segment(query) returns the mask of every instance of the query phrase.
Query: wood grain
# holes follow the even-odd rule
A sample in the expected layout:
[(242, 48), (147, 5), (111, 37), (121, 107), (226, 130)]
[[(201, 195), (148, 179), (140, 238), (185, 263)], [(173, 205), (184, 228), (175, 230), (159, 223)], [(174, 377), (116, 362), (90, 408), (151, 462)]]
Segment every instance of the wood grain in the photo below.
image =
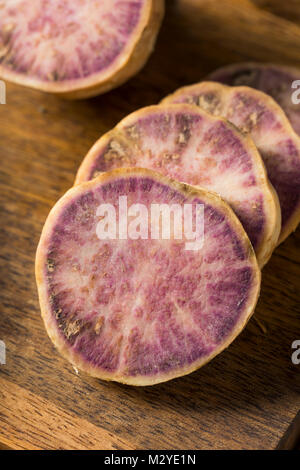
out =
[(283, 18), (287, 19), (290, 21), (300, 23), (300, 4), (299, 0), (290, 0), (286, 1), (280, 0), (251, 0), (255, 5), (276, 15)]
[(287, 430), (283, 437), (281, 439), (277, 447), (277, 450), (300, 450), (300, 411), (299, 411)]
[(1, 388), (0, 395), (0, 409), (1, 417), (0, 440), (5, 444), (19, 450), (24, 449), (34, 450), (41, 449), (72, 449), (83, 450), (87, 448), (92, 449), (114, 450), (121, 449), (134, 449), (128, 443), (112, 434), (84, 420), (62, 410), (47, 400), (27, 391), (20, 387), (1, 378), (0, 379)]
[(282, 17), (277, 16), (264, 9), (259, 8), (249, 0), (224, 0), (220, 2), (213, 0), (185, 0), (178, 3), (178, 11), (180, 12), (181, 20), (186, 25), (193, 25), (191, 29), (198, 39), (204, 42), (210, 41), (219, 52), (220, 47), (234, 52), (251, 60), (258, 60), (272, 62), (284, 62), (299, 66), (300, 62), (299, 48), (300, 44), (300, 29), (298, 25)]
[[(300, 407), (300, 367), (291, 363), (291, 343), (300, 337), (299, 317), (300, 235), (299, 229), (277, 250), (263, 272), (262, 292), (255, 316), (266, 328), (265, 334), (254, 319), (230, 348), (202, 369), (189, 376), (149, 388), (137, 388), (99, 381), (76, 373), (68, 363), (58, 355), (47, 336), (41, 321), (34, 276), (34, 259), (36, 247), (44, 221), (52, 205), (72, 184), (80, 161), (94, 141), (131, 111), (156, 102), (179, 86), (198, 81), (218, 66), (240, 60), (259, 59), (294, 64), (300, 64), (298, 27), (283, 20), (286, 30), (283, 34), (281, 19), (275, 35), (268, 30), (266, 12), (257, 17), (256, 28), (254, 7), (247, 2), (224, 1), (221, 9), (220, 2), (170, 1), (167, 5), (167, 13), (155, 52), (142, 72), (121, 88), (100, 97), (79, 102), (69, 102), (34, 91), (7, 84), (7, 104), (0, 107), (0, 339), (6, 342), (8, 363), (0, 366), (0, 442), (2, 447), (17, 448), (98, 448), (185, 449), (274, 449)], [(238, 5), (244, 3), (246, 10), (239, 10)], [(290, 42), (291, 47), (287, 53), (282, 53)], [(199, 6), (195, 14), (195, 2)]]

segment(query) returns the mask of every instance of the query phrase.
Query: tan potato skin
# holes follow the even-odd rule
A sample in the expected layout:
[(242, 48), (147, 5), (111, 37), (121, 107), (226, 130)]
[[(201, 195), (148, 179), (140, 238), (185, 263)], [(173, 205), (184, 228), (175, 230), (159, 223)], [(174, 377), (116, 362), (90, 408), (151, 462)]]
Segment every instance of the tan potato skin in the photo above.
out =
[[(241, 138), (245, 141), (244, 144), (252, 150), (252, 154), (255, 158), (255, 163), (261, 175), (261, 181), (264, 182), (264, 196), (268, 201), (269, 209), (268, 213), (269, 223), (265, 230), (264, 238), (261, 244), (257, 247), (256, 254), (260, 268), (261, 268), (267, 263), (276, 247), (281, 228), (281, 210), (277, 194), (268, 178), (264, 163), (252, 139), (247, 135), (242, 136), (241, 132), (234, 126), (232, 125)], [(89, 166), (98, 155), (99, 151), (105, 144), (109, 140), (112, 135), (116, 135), (118, 131), (133, 121), (137, 115), (140, 117), (149, 113), (161, 106), (162, 110), (166, 110), (178, 107), (188, 110), (192, 108), (203, 114), (205, 112), (195, 105), (187, 104), (168, 104), (168, 97), (159, 105), (149, 106), (134, 112), (125, 118), (113, 129), (101, 137), (92, 147), (83, 160), (78, 170), (74, 184), (76, 185), (88, 180)], [(221, 119), (228, 123), (228, 121), (219, 117), (213, 119)]]
[[(50, 338), (60, 353), (76, 368), (94, 377), (110, 381), (115, 381), (130, 385), (140, 386), (153, 385), (186, 375), (200, 368), (229, 346), (238, 335), (242, 331), (253, 314), (260, 292), (261, 273), (251, 244), (240, 222), (227, 203), (222, 200), (220, 196), (212, 192), (175, 181), (151, 170), (139, 168), (125, 168), (114, 170), (104, 173), (92, 180), (72, 188), (61, 198), (51, 210), (44, 226), (38, 246), (36, 256), (35, 271), (42, 317), (48, 334)], [(51, 314), (47, 293), (47, 280), (44, 273), (45, 261), (44, 250), (47, 246), (47, 239), (60, 212), (69, 201), (88, 190), (102, 183), (123, 177), (130, 177), (133, 175), (150, 177), (170, 186), (186, 195), (200, 197), (211, 203), (215, 207), (229, 218), (234, 229), (238, 233), (243, 244), (249, 255), (249, 261), (253, 269), (253, 283), (243, 315), (231, 334), (212, 354), (196, 362), (190, 367), (175, 369), (171, 372), (152, 377), (140, 376), (130, 377), (113, 374), (102, 371), (92, 366), (77, 353), (71, 350), (67, 342), (58, 331), (56, 323)]]
[(66, 99), (80, 99), (92, 97), (101, 94), (105, 93), (121, 85), (138, 72), (145, 64), (153, 50), (165, 11), (165, 0), (149, 0), (144, 9), (143, 16), (135, 35), (128, 44), (116, 62), (112, 64), (105, 73), (100, 72), (84, 79), (62, 82), (47, 82), (16, 73), (0, 65), (0, 78), (18, 84), (40, 90), (41, 91), (58, 95)]
[[(261, 91), (245, 86), (237, 86), (231, 87), (227, 85), (216, 82), (205, 81), (197, 84), (180, 88), (162, 100), (162, 103), (170, 103), (176, 96), (186, 92), (187, 91), (193, 91), (193, 89), (199, 89), (199, 86), (207, 87), (208, 86), (216, 86), (219, 90), (223, 90), (222, 94), (233, 89), (241, 92), (245, 91), (249, 94), (251, 94), (255, 97), (260, 96), (262, 101), (265, 101), (270, 109), (275, 113), (285, 128), (297, 144), (300, 150), (300, 138), (292, 127), (290, 122), (282, 108), (276, 102), (272, 97)], [(287, 223), (282, 231), (281, 229), (281, 220), (277, 222), (280, 226), (279, 234), (276, 246), (280, 244), (294, 231), (295, 231), (300, 222), (300, 205), (297, 211), (295, 211), (288, 224)], [(280, 206), (277, 194), (270, 181), (269, 185)], [(228, 71), (235, 66), (228, 66)], [(286, 68), (288, 70), (292, 70), (296, 71), (296, 69)]]

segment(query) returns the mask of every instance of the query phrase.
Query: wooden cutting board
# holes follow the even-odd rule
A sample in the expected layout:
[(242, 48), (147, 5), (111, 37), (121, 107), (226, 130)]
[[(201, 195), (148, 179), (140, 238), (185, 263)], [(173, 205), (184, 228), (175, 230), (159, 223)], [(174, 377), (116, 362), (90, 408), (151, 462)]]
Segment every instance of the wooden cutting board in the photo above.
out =
[(1, 300), (0, 339), (6, 343), (6, 365), (0, 365), (0, 448), (33, 449), (273, 449), (300, 408), (300, 365), (293, 365), (291, 358), (293, 341), (300, 338), (299, 312), (300, 270), (300, 229), (279, 247), (263, 271), (262, 292), (255, 316), (241, 335), (227, 350), (202, 369), (192, 375), (150, 388), (136, 388), (102, 381), (76, 374), (72, 367), (57, 353), (47, 336), (41, 321), (34, 276), (34, 256), (42, 226), (52, 205), (72, 185), (76, 171), (83, 157), (95, 140), (130, 112), (140, 107), (155, 103), (179, 86), (198, 81), (218, 66), (242, 60), (269, 60), (300, 66), (300, 27), (283, 18), (278, 18), (267, 10), (257, 8), (249, 1), (228, 1), (170, 0), (167, 4), (166, 18), (155, 51), (147, 65), (139, 75), (117, 90), (96, 98), (79, 102), (69, 102), (16, 86), (7, 84), (7, 105), (0, 105), (0, 267)]

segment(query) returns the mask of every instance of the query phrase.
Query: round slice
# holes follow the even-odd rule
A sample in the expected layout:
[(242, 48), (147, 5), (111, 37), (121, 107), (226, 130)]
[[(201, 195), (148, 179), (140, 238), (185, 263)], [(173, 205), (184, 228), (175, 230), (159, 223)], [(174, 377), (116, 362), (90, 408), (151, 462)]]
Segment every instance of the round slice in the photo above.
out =
[(153, 49), (155, 41), (164, 12), (164, 0), (65, 0), (60, 2), (47, 0), (2, 0), (0, 6), (0, 78), (47, 92), (59, 94), (67, 98), (83, 98), (103, 93), (120, 85), (136, 73), (143, 66)]
[[(214, 72), (209, 76), (209, 80), (220, 82), (232, 86), (248, 86), (259, 90), (271, 96), (283, 109), (296, 133), (300, 136), (300, 115), (299, 92), (291, 86), (295, 81), (300, 80), (300, 69), (284, 66), (270, 64), (254, 63), (239, 63), (221, 68)], [(296, 92), (296, 102), (292, 97)], [(299, 90), (299, 84), (296, 84), (296, 85)]]
[[(36, 275), (42, 314), (49, 336), (60, 352), (77, 368), (93, 376), (134, 385), (151, 385), (190, 373), (210, 360), (228, 346), (241, 331), (252, 314), (258, 298), (260, 286), (260, 272), (252, 246), (241, 224), (228, 205), (216, 194), (179, 183), (151, 170), (133, 168), (116, 170), (104, 174), (93, 180), (74, 187), (66, 193), (51, 211), (43, 230), (36, 255)], [(171, 226), (169, 238), (160, 231), (169, 223), (164, 213), (161, 224), (152, 219), (153, 205), (165, 208), (180, 207), (183, 215), (187, 206), (194, 217), (199, 207), (203, 209), (202, 226), (193, 221), (198, 241), (200, 234), (203, 243), (195, 249), (189, 249), (185, 241), (192, 239), (185, 230), (186, 220), (184, 216)], [(99, 223), (106, 225), (110, 236), (105, 239), (97, 227)], [(183, 237), (178, 237), (178, 231), (179, 223), (184, 225)], [(103, 223), (103, 206), (111, 218)], [(153, 239), (152, 226), (159, 229), (159, 235)], [(116, 229), (113, 234), (113, 219)], [(125, 230), (124, 219), (128, 225)]]
[(249, 87), (231, 87), (214, 82), (203, 82), (198, 84), (182, 88), (166, 99), (166, 103), (193, 103), (213, 114), (226, 118), (246, 134), (250, 134), (260, 153), (266, 166), (269, 178), (278, 195), (281, 208), (282, 220), (281, 232), (278, 243), (284, 241), (291, 232), (295, 230), (300, 221), (300, 138), (293, 130), (286, 116), (278, 104), (269, 96), (264, 93)]
[(242, 223), (254, 247), (261, 267), (266, 263), (276, 245), (280, 229), (280, 210), (277, 197), (267, 178), (264, 165), (251, 139), (242, 135), (239, 131), (224, 119), (215, 117), (194, 106), (185, 104), (177, 105), (165, 104), (142, 109), (130, 115), (122, 121), (111, 131), (100, 139), (92, 148), (82, 163), (77, 175), (76, 183), (87, 181), (101, 172), (120, 167), (136, 166), (153, 169), (180, 181), (196, 186), (200, 186), (219, 193), (231, 206)]

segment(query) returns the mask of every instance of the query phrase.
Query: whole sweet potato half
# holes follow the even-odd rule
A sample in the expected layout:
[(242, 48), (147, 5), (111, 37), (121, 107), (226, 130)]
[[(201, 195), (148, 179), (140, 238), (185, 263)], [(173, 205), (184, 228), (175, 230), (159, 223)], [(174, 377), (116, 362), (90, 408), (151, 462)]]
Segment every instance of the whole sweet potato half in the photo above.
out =
[(120, 85), (140, 70), (152, 51), (164, 12), (164, 0), (65, 0), (61, 1), (43, 0), (0, 0), (0, 77), (6, 80), (69, 98), (84, 98), (106, 92)]
[[(131, 168), (107, 172), (92, 180), (72, 188), (61, 198), (51, 211), (43, 229), (36, 256), (36, 274), (42, 315), (49, 335), (58, 350), (78, 369), (101, 379), (117, 381), (133, 385), (151, 385), (190, 373), (205, 364), (230, 344), (241, 331), (253, 313), (260, 290), (260, 272), (252, 246), (241, 224), (230, 208), (217, 194), (177, 182), (151, 170)], [(193, 210), (199, 205), (203, 208), (203, 242), (199, 250), (187, 250), (184, 238), (179, 239), (172, 230), (169, 237), (144, 237), (98, 238), (97, 226), (103, 220), (99, 213), (99, 205), (106, 204), (115, 209), (118, 226), (124, 215), (117, 210), (120, 198), (127, 197), (128, 213), (132, 208), (151, 212), (152, 204), (188, 206)], [(134, 217), (130, 222), (135, 224), (135, 236), (139, 230)]]

